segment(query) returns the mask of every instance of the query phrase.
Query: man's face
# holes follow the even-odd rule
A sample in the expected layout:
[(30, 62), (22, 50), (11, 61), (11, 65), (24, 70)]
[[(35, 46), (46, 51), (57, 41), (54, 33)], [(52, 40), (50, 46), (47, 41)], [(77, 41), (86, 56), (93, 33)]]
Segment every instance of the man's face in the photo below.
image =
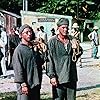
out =
[(68, 25), (62, 25), (58, 27), (59, 31), (59, 35), (60, 34), (64, 36), (66, 36), (68, 33)]
[(25, 28), (22, 33), (21, 35), (22, 39), (24, 39), (26, 42), (30, 42), (32, 38), (32, 30), (29, 28)]

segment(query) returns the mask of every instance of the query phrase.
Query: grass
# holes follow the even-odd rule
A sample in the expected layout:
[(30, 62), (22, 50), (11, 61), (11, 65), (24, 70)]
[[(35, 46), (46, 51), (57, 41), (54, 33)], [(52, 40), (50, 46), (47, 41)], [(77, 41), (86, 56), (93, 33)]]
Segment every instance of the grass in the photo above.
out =
[[(100, 100), (100, 88), (96, 88), (98, 89), (92, 89), (85, 91), (80, 91), (80, 94), (77, 95), (76, 100)], [(7, 93), (0, 93), (0, 100), (16, 100), (16, 93), (14, 92), (11, 92)], [(52, 99), (49, 93), (42, 93), (41, 96), (41, 100), (52, 100)]]
[(49, 93), (42, 93), (41, 96), (41, 100), (52, 100), (52, 99)]
[[(17, 100), (16, 96), (16, 92), (9, 92), (5, 93), (0, 93), (0, 100)], [(41, 100), (52, 100), (50, 96), (51, 95), (47, 93), (43, 93), (42, 95), (41, 93)]]
[(0, 93), (0, 100), (16, 100), (16, 93), (14, 92), (9, 92), (5, 93)]

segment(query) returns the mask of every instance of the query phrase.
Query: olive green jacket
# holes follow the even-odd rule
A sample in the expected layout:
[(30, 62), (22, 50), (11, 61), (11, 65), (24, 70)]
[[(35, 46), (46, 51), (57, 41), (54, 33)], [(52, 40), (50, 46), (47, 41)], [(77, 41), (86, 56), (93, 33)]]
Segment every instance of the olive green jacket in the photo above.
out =
[[(57, 36), (55, 36), (51, 38), (48, 43), (48, 55), (47, 70), (47, 74), (50, 78), (55, 77), (56, 77), (56, 78), (59, 82), (59, 84), (70, 82), (71, 82), (75, 81), (74, 82), (78, 80), (77, 77), (77, 73), (76, 62), (72, 61), (73, 50), (72, 49), (72, 45), (70, 41), (71, 41), (73, 37), (69, 36), (69, 42), (67, 46), (67, 49), (65, 49), (64, 44), (58, 40), (60, 39), (57, 38)], [(81, 55), (82, 53), (82, 48), (80, 46), (80, 54), (78, 55), (77, 56), (78, 59)]]

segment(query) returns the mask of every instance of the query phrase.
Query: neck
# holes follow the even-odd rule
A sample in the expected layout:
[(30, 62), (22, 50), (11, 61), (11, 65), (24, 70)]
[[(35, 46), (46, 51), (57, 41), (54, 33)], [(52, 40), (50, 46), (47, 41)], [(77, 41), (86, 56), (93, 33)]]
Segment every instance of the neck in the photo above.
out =
[(68, 39), (68, 37), (69, 36), (60, 34), (57, 36), (63, 40)]
[(22, 40), (22, 44), (24, 44), (28, 46), (29, 47), (33, 46), (32, 45), (30, 42), (26, 41), (23, 39)]
[(61, 42), (65, 44), (68, 43), (68, 36), (67, 35), (65, 36), (60, 34), (59, 33), (58, 38)]

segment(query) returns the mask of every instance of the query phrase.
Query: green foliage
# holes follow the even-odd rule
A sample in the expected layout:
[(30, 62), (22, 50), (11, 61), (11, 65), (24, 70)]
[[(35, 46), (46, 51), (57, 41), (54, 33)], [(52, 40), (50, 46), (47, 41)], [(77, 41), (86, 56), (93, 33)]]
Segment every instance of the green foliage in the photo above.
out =
[(8, 11), (18, 14), (20, 13), (20, 9), (22, 9), (22, 0), (0, 0), (0, 5), (1, 3), (0, 8), (1, 8)]
[[(95, 18), (95, 19), (99, 17), (97, 17), (98, 13), (98, 10), (95, 3), (93, 6), (94, 1), (93, 3), (93, 0), (87, 0), (87, 2), (84, 1), (83, 3), (83, 0), (48, 0), (47, 2), (43, 3), (43, 6), (40, 6), (36, 11), (42, 12), (45, 13), (51, 13), (55, 14), (53, 13), (57, 14), (70, 15), (76, 18), (80, 17), (78, 18), (84, 18), (91, 19)], [(87, 4), (86, 10), (88, 11), (84, 11), (83, 8), (84, 7), (86, 6)]]
[(14, 92), (10, 92), (6, 93), (7, 92), (4, 93), (0, 93), (0, 100), (16, 100), (16, 93)]
[[(87, 90), (77, 91), (77, 94), (79, 94), (76, 98), (76, 100), (100, 100), (100, 88), (95, 88)], [(16, 92), (8, 92), (6, 93), (0, 93), (0, 100), (16, 100), (17, 99), (16, 96)], [(41, 96), (41, 100), (52, 100), (51, 94), (47, 93), (42, 93)]]
[[(6, 93), (0, 93), (0, 100), (16, 100), (18, 98), (16, 96), (16, 92), (6, 92), (8, 93), (4, 92)], [(41, 96), (41, 100), (52, 100), (50, 94), (46, 93), (42, 93)]]
[(52, 100), (52, 99), (49, 93), (42, 93), (41, 96), (41, 100)]
[[(74, 18), (79, 18), (94, 19), (100, 19), (100, 16), (98, 16), (98, 12), (100, 12), (100, 3), (97, 2), (97, 0), (93, 1), (95, 0), (28, 0), (28, 10), (31, 11), (36, 11), (44, 13), (58, 14), (69, 15), (73, 17)], [(0, 0), (0, 8), (3, 8), (5, 10), (10, 11), (17, 14), (20, 14), (20, 10), (22, 10), (23, 6), (23, 0)], [(87, 4), (86, 10), (88, 11), (84, 11), (83, 8), (84, 7), (86, 6)]]

